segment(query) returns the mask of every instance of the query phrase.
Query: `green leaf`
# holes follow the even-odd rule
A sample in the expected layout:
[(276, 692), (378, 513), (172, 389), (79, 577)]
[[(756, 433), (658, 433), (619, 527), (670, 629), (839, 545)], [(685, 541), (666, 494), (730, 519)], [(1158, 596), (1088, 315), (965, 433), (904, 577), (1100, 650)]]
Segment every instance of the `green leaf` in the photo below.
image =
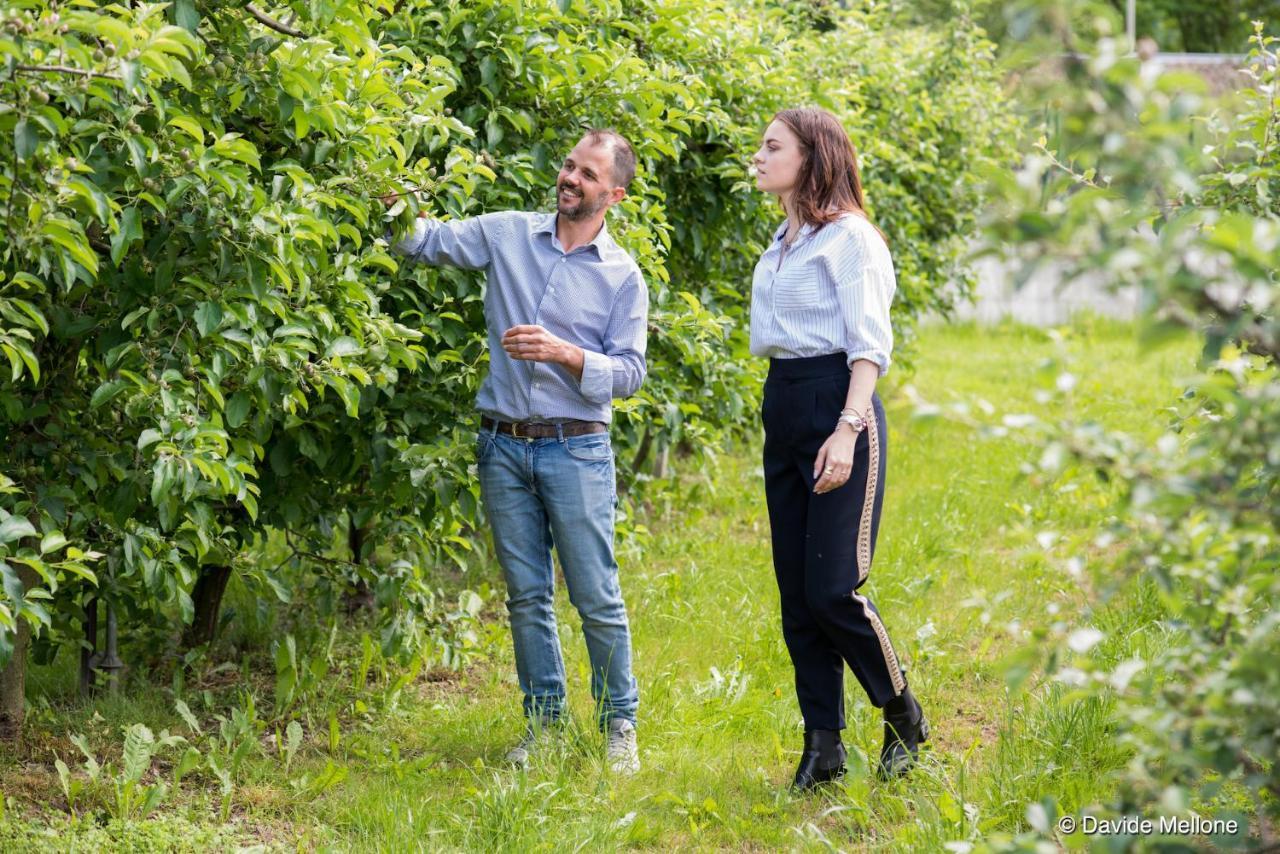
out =
[(146, 148), (142, 139), (132, 135), (125, 138), (126, 145), (130, 153), (130, 158), (136, 172), (141, 176), (146, 176), (148, 160)]
[(81, 176), (77, 175), (67, 179), (66, 186), (89, 203), (91, 209), (99, 221), (104, 225), (109, 225), (112, 219), (111, 206), (105, 194), (96, 184)]
[(126, 90), (131, 91), (135, 90), (139, 87), (140, 81), (140, 66), (138, 62), (134, 61), (121, 61), (120, 66), (121, 74), (124, 82)]
[(168, 794), (168, 788), (166, 783), (160, 782), (145, 788), (145, 794), (139, 809), (139, 815), (143, 817), (148, 815), (161, 804)]
[(5, 594), (16, 609), (20, 609), (25, 602), (26, 596), (25, 585), (15, 569), (8, 563), (0, 560), (0, 584)]
[(27, 327), (33, 326), (40, 330), (42, 334), (47, 335), (49, 331), (48, 323), (43, 314), (31, 303), (25, 300), (10, 297), (0, 301), (0, 313), (14, 322)]
[(122, 391), (130, 386), (129, 382), (125, 380), (114, 380), (101, 384), (94, 392), (90, 401), (90, 409), (96, 409), (108, 402)]
[(201, 734), (202, 730), (197, 719), (183, 700), (179, 699), (175, 701), (175, 708), (193, 733), (197, 734)]
[(0, 523), (0, 544), (7, 544), (24, 537), (33, 537), (37, 535), (36, 528), (25, 518), (18, 515), (12, 515)]
[(260, 168), (259, 163), (259, 156), (255, 147), (246, 140), (239, 138), (239, 134), (229, 133), (220, 138), (213, 146), (214, 151), (225, 158), (245, 163), (252, 166), (256, 169)]
[(86, 737), (82, 734), (75, 734), (70, 737), (70, 741), (81, 751), (85, 758), (85, 770), (89, 775), (91, 780), (96, 780), (100, 770), (100, 766), (93, 753), (89, 745)]
[(59, 218), (45, 221), (41, 227), (41, 232), (54, 242), (66, 249), (70, 257), (86, 269), (95, 279), (98, 271), (98, 258), (91, 248), (81, 226), (73, 220)]
[(199, 11), (195, 7), (194, 0), (175, 0), (173, 11), (176, 24), (193, 34), (197, 31), (201, 18)]
[(174, 780), (173, 784), (175, 788), (180, 785), (181, 779), (193, 770), (198, 767), (203, 757), (199, 750), (194, 747), (188, 746), (181, 758), (175, 766), (174, 771)]
[(351, 417), (358, 417), (359, 412), (360, 392), (356, 385), (346, 378), (341, 376), (327, 376), (326, 383), (335, 390), (343, 401), (346, 413)]
[(17, 155), (20, 160), (27, 160), (34, 154), (39, 142), (38, 130), (23, 117), (15, 124), (15, 144)]
[(68, 766), (59, 758), (55, 760), (55, 765), (62, 789), (69, 802), (74, 806), (74, 796), (72, 790), (72, 780)]
[(232, 428), (238, 428), (244, 423), (250, 408), (251, 400), (250, 395), (242, 390), (233, 394), (226, 404), (225, 413), (227, 425)]
[(216, 329), (222, 323), (223, 315), (221, 306), (214, 302), (204, 302), (199, 304), (194, 314), (197, 327), (202, 337), (206, 336)]
[(285, 757), (285, 765), (287, 770), (292, 761), (293, 757), (301, 746), (303, 737), (303, 731), (300, 723), (296, 720), (291, 720), (286, 729), (286, 739), (284, 747)]
[(204, 138), (204, 133), (202, 128), (196, 120), (188, 116), (176, 116), (168, 120), (168, 125), (182, 130), (188, 134), (197, 142), (203, 142)]
[(113, 264), (118, 266), (130, 244), (142, 238), (141, 218), (137, 206), (131, 206), (123, 210), (116, 233), (112, 235), (111, 244), (111, 257)]
[(340, 336), (332, 341), (329, 345), (326, 351), (326, 356), (330, 358), (335, 357), (342, 357), (360, 354), (364, 352), (364, 348), (355, 339), (348, 336)]
[(142, 776), (150, 766), (154, 741), (154, 737), (151, 731), (144, 725), (139, 723), (129, 727), (126, 734), (122, 757), (122, 771), (125, 781), (135, 783), (141, 780)]
[(51, 531), (42, 539), (40, 549), (41, 555), (46, 555), (63, 547), (67, 544), (68, 540), (61, 532), (55, 531)]
[(11, 337), (10, 342), (0, 345), (3, 350), (10, 360), (13, 371), (12, 380), (16, 382), (21, 374), (23, 366), (31, 373), (33, 380), (38, 381), (40, 376), (39, 365), (32, 350), (24, 341)]
[[(504, 131), (495, 114), (491, 114), (491, 118), (486, 125), (486, 142), (489, 149), (497, 150), (504, 137)], [(493, 173), (486, 167), (479, 163), (475, 164), (476, 171), (484, 170), (489, 173), (489, 180), (493, 180)]]
[(24, 367), (24, 360), (17, 350), (8, 344), (0, 344), (0, 351), (4, 352), (10, 362), (12, 371), (11, 380), (16, 383), (23, 373)]

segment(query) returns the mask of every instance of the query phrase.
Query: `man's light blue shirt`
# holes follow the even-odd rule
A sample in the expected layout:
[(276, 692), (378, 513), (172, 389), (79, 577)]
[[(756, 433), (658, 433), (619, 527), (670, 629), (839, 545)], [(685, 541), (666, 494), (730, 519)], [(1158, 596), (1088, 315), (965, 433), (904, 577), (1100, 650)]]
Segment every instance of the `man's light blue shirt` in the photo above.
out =
[[(444, 222), (427, 218), (417, 218), (413, 233), (395, 245), (396, 251), (418, 262), (486, 270), (484, 306), (491, 366), (476, 400), (479, 412), (506, 421), (558, 422), (571, 419), (611, 422), (611, 399), (628, 397), (638, 391), (646, 372), (647, 291), (639, 266), (611, 237), (604, 225), (592, 241), (565, 254), (555, 232), (557, 214), (509, 211)], [(540, 325), (552, 334), (584, 349), (584, 363), (580, 382), (561, 365), (512, 359), (501, 346), (502, 334), (515, 325)]]

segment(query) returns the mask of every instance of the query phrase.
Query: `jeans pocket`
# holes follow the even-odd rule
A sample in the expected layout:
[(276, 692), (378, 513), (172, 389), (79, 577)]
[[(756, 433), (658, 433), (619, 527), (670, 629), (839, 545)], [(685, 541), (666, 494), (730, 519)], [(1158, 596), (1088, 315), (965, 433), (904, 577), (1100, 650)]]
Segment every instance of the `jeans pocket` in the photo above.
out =
[(581, 437), (569, 437), (564, 439), (564, 445), (568, 454), (575, 459), (585, 462), (609, 462), (612, 458), (611, 445), (607, 434), (589, 434)]
[(475, 447), (475, 457), (477, 464), (484, 462), (492, 451), (495, 444), (494, 438), (486, 431), (480, 431), (477, 435)]

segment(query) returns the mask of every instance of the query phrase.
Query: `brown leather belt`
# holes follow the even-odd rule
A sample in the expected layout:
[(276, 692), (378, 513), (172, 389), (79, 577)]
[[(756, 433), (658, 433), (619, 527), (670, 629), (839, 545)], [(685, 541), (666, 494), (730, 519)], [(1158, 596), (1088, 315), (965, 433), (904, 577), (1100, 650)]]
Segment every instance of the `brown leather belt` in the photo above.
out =
[(481, 428), (487, 430), (493, 430), (495, 425), (499, 433), (523, 439), (556, 438), (561, 435), (570, 437), (608, 432), (608, 426), (603, 422), (572, 420), (558, 424), (527, 422), (511, 422), (497, 421), (486, 416), (481, 417)]

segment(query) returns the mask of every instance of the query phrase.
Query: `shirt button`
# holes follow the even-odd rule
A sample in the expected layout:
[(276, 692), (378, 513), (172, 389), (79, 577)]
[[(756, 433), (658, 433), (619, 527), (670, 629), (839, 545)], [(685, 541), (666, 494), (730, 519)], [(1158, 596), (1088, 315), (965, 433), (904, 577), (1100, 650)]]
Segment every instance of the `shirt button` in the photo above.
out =
[(560, 258), (560, 263), (566, 263), (566, 258), (562, 256), (561, 260)]
[(553, 294), (555, 291), (554, 287), (549, 287), (548, 292), (548, 293)]

